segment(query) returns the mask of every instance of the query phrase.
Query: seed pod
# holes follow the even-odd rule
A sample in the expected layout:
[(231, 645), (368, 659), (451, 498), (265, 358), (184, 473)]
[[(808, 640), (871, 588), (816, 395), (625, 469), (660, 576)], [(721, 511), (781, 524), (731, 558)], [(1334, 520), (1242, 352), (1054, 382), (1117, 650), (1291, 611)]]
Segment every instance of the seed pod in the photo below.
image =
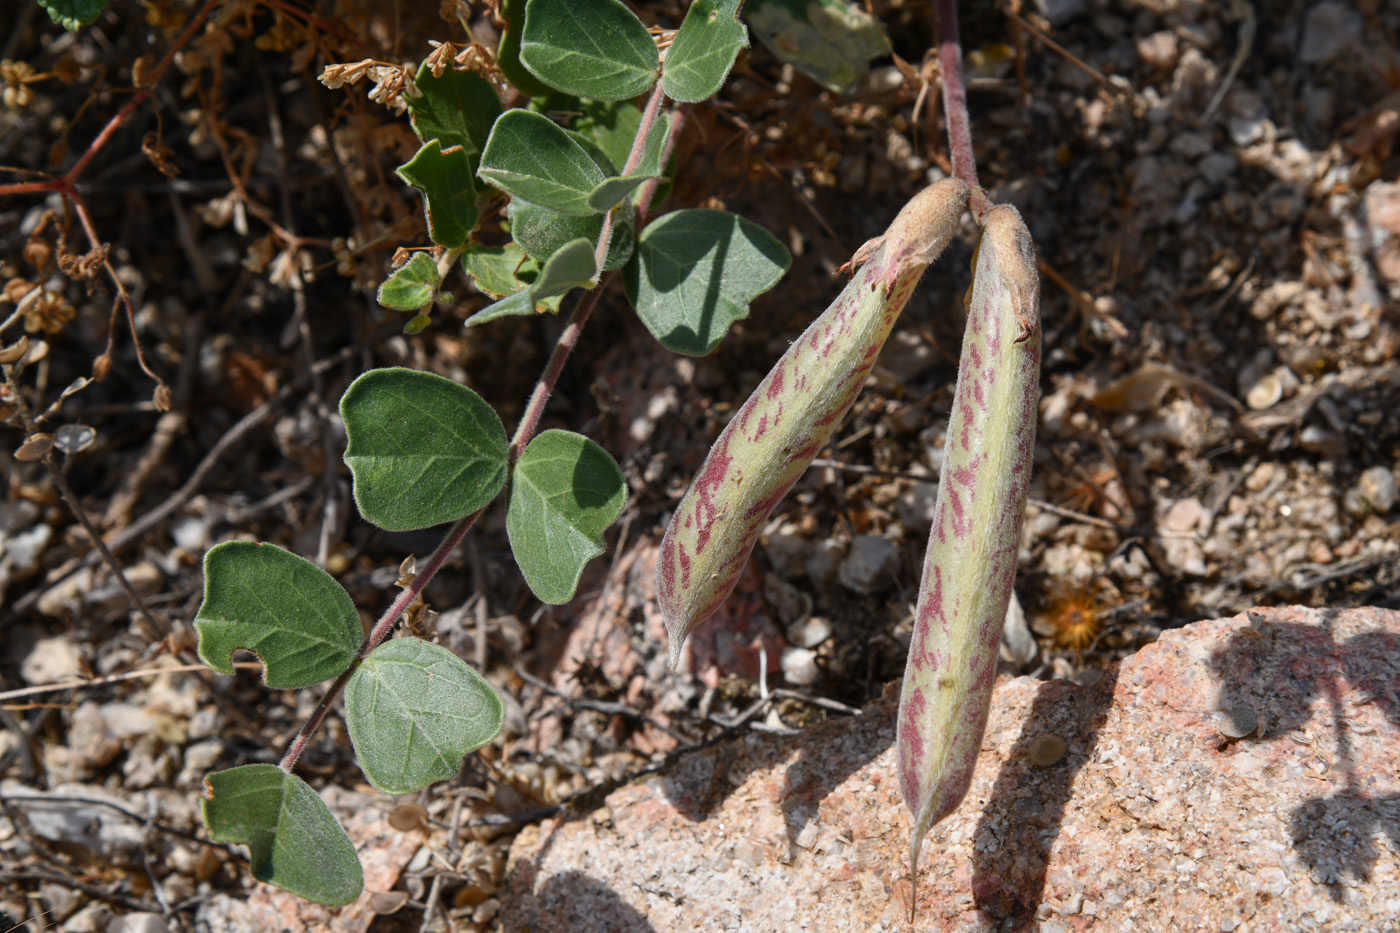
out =
[(1016, 568), (1021, 524), (1032, 462), (1038, 408), (1040, 355), (1039, 286), (1032, 241), (1017, 210), (1001, 205), (987, 212), (976, 256), (959, 371), (898, 716), (897, 753), (900, 784), (912, 817), (911, 878), (916, 874), (921, 841), (931, 826), (954, 810), (969, 788), (988, 713), (1000, 639)]
[(928, 187), (908, 203), (883, 235), (862, 245), (848, 265), (858, 269), (840, 295), (793, 344), (722, 432), (669, 524), (660, 549), (657, 574), (658, 597), (668, 633), (671, 667), (677, 664), (686, 635), (728, 598), (769, 514), (806, 469), (853, 404), (888, 334), (925, 268), (939, 256), (955, 232), (966, 204), (969, 189), (960, 181), (949, 179)]

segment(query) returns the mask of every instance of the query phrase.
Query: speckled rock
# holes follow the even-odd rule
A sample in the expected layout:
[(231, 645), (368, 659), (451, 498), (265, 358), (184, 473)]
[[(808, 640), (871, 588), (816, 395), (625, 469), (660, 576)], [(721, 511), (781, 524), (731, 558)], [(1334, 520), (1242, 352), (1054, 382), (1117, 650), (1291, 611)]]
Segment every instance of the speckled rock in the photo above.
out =
[[(1400, 930), (1400, 613), (1366, 609), (1327, 611), (1291, 607), (1195, 624), (1166, 634), (1088, 686), (1018, 677), (999, 683), (972, 788), (959, 810), (930, 832), (919, 868), (916, 929), (1131, 931), (1204, 930)], [(893, 723), (899, 691), (892, 688), (857, 717), (831, 722), (792, 738), (753, 734), (683, 758), (666, 773), (615, 791), (600, 808), (572, 821), (550, 821), (522, 832), (512, 850), (501, 917), (507, 931), (907, 931), (909, 822), (894, 777)], [(1239, 738), (1221, 734), (1219, 710), (1254, 710), (1263, 729)], [(1030, 750), (1047, 735), (1064, 739), (1065, 756), (1033, 763)]]

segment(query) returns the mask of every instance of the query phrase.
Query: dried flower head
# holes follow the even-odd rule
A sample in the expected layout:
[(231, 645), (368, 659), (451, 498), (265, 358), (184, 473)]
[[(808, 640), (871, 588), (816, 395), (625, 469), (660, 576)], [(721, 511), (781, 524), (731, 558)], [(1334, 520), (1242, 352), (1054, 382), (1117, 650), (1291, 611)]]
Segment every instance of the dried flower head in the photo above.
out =
[(34, 98), (34, 93), (29, 83), (37, 78), (33, 67), (24, 61), (7, 60), (0, 61), (0, 80), (4, 85), (0, 98), (6, 107), (18, 109), (28, 106)]
[(1073, 650), (1077, 655), (1090, 646), (1102, 631), (1104, 626), (1102, 608), (1094, 584), (1082, 585), (1059, 583), (1051, 587), (1042, 611), (1035, 618), (1033, 627), (1038, 633), (1051, 637), (1058, 648)]
[(407, 106), (402, 99), (405, 95), (412, 98), (422, 97), (422, 93), (414, 82), (414, 72), (410, 64), (395, 65), (367, 59), (357, 63), (332, 64), (325, 67), (318, 80), (329, 88), (335, 89), (347, 84), (357, 84), (361, 79), (369, 78), (375, 82), (368, 95), (370, 99), (403, 113)]
[(61, 332), (66, 324), (72, 321), (76, 315), (76, 308), (59, 292), (46, 289), (37, 301), (32, 302), (29, 308), (24, 311), (24, 321), (26, 332), (37, 333), (41, 331), (50, 335), (55, 335)]

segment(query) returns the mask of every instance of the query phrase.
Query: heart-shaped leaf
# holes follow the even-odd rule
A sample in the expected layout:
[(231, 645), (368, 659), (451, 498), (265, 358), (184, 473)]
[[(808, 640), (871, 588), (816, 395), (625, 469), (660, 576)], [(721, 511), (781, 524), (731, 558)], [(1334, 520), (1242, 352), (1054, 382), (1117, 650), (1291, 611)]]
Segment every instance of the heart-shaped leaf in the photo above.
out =
[(365, 372), (348, 387), (339, 404), (349, 443), (344, 458), (353, 475), (353, 493), (360, 512), (369, 521), (389, 531), (413, 530), (455, 520), (488, 505), (505, 483), (507, 464), (507, 438), (499, 417), (479, 395), (453, 381), (434, 374), (402, 368), (385, 368)]
[(648, 224), (638, 237), (636, 253), (622, 272), (627, 294), (646, 326), (668, 350), (693, 355), (703, 355), (713, 351), (733, 321), (747, 317), (749, 302), (775, 285), (792, 261), (786, 248), (763, 228), (746, 219), (724, 211), (695, 209), (669, 213)]
[(430, 65), (423, 64), (415, 77), (415, 85), (423, 94), (419, 98), (405, 94), (402, 98), (408, 107), (413, 128), (420, 139), (425, 142), (438, 139), (442, 150), (460, 146), (467, 156), (474, 172), (493, 124), (503, 111), (500, 100), (490, 83), (474, 70), (446, 68), (435, 78)]
[(677, 101), (696, 102), (705, 100), (717, 93), (731, 69), (739, 51), (748, 46), (747, 30), (738, 17), (739, 0), (693, 0), (684, 20), (667, 52), (663, 68), (663, 88), (666, 94)]
[(384, 643), (367, 657), (347, 682), (345, 694), (347, 726), (362, 768), (372, 785), (385, 793), (403, 795), (457, 775), (464, 756), (491, 741), (499, 731), (504, 717), (504, 705), (498, 693), (488, 682), (447, 649), (416, 638), (400, 638)]
[(528, 0), (520, 56), (525, 66), (545, 83), (568, 94), (600, 101), (617, 101), (639, 96), (655, 83), (659, 55), (654, 42), (641, 21), (619, 0)]
[(278, 689), (296, 689), (334, 678), (350, 666), (363, 637), (358, 614), (348, 593), (325, 571), (313, 563), (274, 545), (248, 541), (230, 541), (212, 547), (204, 557), (204, 599), (194, 619), (200, 658), (213, 669), (228, 674), (234, 673), (232, 654), (236, 648), (255, 652), (264, 665), (266, 685)]
[(617, 464), (603, 448), (578, 433), (550, 429), (535, 437), (520, 457), (512, 479), (507, 516), (507, 532), (516, 561), (535, 596), (548, 603), (561, 604), (572, 598), (586, 563), (604, 552), (603, 533), (620, 513), (627, 499), (626, 483)]
[(255, 878), (317, 903), (340, 907), (357, 900), (363, 888), (363, 871), (353, 843), (322, 800), (303, 780), (270, 764), (252, 764), (206, 775), (205, 792), (200, 802), (202, 816), (211, 840), (249, 846), (251, 871)]
[(406, 264), (396, 270), (380, 285), (377, 298), (382, 306), (396, 310), (415, 311), (432, 303), (438, 284), (437, 267), (431, 256), (425, 252), (415, 252)]
[(406, 182), (423, 192), (429, 233), (434, 242), (447, 248), (458, 248), (465, 243), (478, 218), (473, 170), (465, 150), (460, 147), (441, 151), (441, 140), (433, 139), (423, 145), (411, 161), (399, 167), (397, 174)]
[(564, 213), (586, 216), (596, 213), (588, 204), (589, 194), (606, 179), (606, 175), (578, 142), (543, 114), (514, 108), (497, 119), (487, 142), (478, 174), (483, 179), (512, 195)]

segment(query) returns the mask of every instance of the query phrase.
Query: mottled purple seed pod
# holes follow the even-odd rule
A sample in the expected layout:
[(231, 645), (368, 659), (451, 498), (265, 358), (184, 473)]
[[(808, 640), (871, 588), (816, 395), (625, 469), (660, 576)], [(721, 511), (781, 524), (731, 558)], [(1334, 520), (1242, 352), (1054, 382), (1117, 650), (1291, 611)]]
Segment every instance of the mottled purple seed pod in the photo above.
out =
[(969, 194), (963, 182), (951, 179), (931, 185), (908, 203), (883, 235), (862, 245), (850, 262), (858, 270), (838, 297), (793, 344), (722, 432), (671, 520), (661, 544), (657, 573), (658, 598), (668, 632), (671, 667), (677, 664), (686, 635), (729, 597), (771, 511), (801, 476), (854, 403), (898, 315), (927, 266), (939, 256), (956, 231)]
[(1008, 205), (988, 210), (976, 255), (958, 376), (897, 721), (897, 754), (899, 783), (912, 818), (911, 878), (916, 877), (920, 845), (928, 830), (957, 807), (970, 785), (988, 714), (1001, 634), (1016, 569), (1021, 525), (1031, 469), (1038, 410), (1041, 347), (1038, 274), (1031, 238), (1018, 212)]

